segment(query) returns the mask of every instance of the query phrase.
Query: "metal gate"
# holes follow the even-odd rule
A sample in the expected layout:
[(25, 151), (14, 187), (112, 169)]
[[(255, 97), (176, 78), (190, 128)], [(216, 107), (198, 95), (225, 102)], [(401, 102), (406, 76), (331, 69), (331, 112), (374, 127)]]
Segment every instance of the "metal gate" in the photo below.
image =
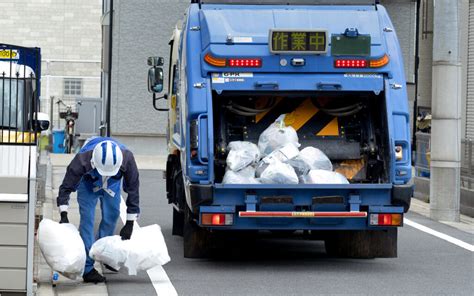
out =
[(35, 145), (37, 141), (35, 131), (39, 107), (39, 103), (40, 81), (39, 83), (41, 61), (40, 56), (40, 50), (36, 48), (26, 48), (10, 45), (0, 44), (0, 144), (29, 145)]
[(0, 259), (0, 294), (20, 293), (29, 295), (33, 295), (33, 258), (36, 194), (37, 142), (37, 131), (39, 131), (39, 123), (38, 119), (40, 82), (40, 67), (41, 57), (39, 48), (27, 48), (10, 45), (0, 44)]

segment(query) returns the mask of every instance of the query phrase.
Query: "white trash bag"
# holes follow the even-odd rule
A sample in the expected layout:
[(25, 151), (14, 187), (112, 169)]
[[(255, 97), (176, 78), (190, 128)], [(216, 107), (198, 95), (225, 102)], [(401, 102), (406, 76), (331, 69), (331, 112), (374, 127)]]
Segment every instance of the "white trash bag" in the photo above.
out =
[(225, 184), (257, 184), (261, 183), (255, 178), (255, 170), (256, 169), (251, 166), (249, 166), (237, 172), (235, 172), (231, 170), (230, 169), (226, 170), (222, 183)]
[(329, 158), (320, 150), (314, 147), (307, 147), (303, 149), (302, 149), (296, 159), (301, 160), (308, 164), (311, 170), (325, 170), (332, 171), (333, 167), (331, 162)]
[(97, 261), (108, 265), (117, 270), (121, 268), (127, 259), (129, 255), (129, 250), (123, 244), (121, 237), (117, 235), (105, 237), (96, 241), (92, 246), (89, 252), (89, 256), (93, 259)]
[(105, 237), (95, 242), (90, 249), (89, 256), (96, 261), (101, 262), (119, 270), (123, 267), (127, 269), (129, 275), (136, 275), (138, 271), (145, 271), (157, 266), (169, 263), (170, 259), (164, 238), (161, 232), (161, 227), (156, 224), (140, 228), (135, 227), (130, 240), (122, 240), (119, 235)]
[(259, 182), (266, 184), (298, 184), (299, 181), (294, 169), (291, 165), (275, 160), (268, 164), (268, 165), (263, 171), (260, 175)]
[(229, 151), (226, 161), (228, 168), (235, 172), (239, 171), (250, 165), (255, 163), (259, 161), (260, 156), (260, 152), (257, 146), (251, 142), (241, 141), (234, 141), (229, 143), (228, 147)]
[(129, 241), (129, 254), (127, 259), (124, 264), (127, 268), (130, 275), (135, 275), (137, 271), (141, 270), (145, 271), (155, 267), (164, 265), (171, 260), (168, 251), (160, 226), (155, 224), (137, 229)]
[(260, 177), (263, 171), (267, 168), (270, 163), (277, 161), (285, 163), (291, 163), (291, 160), (298, 156), (299, 152), (298, 148), (293, 143), (289, 143), (274, 151), (260, 161), (257, 165), (256, 172), (256, 177)]
[(307, 175), (303, 177), (303, 180), (305, 184), (349, 184), (348, 180), (341, 174), (337, 172), (330, 171), (324, 170), (311, 170)]
[(285, 115), (282, 115), (264, 131), (262, 133), (259, 138), (258, 143), (258, 147), (263, 157), (271, 153), (275, 150), (286, 145), (287, 144), (292, 143), (296, 148), (300, 147), (297, 133), (294, 128), (290, 126), (286, 126), (284, 122)]
[(44, 219), (39, 223), (38, 236), (39, 246), (44, 257), (49, 266), (55, 271), (59, 272), (66, 277), (74, 280), (83, 275), (86, 259), (85, 246), (76, 227), (72, 224), (68, 223), (61, 224), (49, 219)]

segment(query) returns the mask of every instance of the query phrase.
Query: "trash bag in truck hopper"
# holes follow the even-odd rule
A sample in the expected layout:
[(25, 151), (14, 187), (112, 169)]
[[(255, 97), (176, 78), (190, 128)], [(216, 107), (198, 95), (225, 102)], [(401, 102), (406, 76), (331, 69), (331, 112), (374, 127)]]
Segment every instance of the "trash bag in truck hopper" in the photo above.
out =
[(249, 166), (237, 172), (227, 169), (222, 182), (224, 184), (257, 184), (261, 183), (255, 178), (255, 168), (251, 166)]
[(288, 143), (280, 148), (274, 151), (267, 156), (262, 159), (257, 165), (256, 172), (256, 177), (260, 177), (264, 170), (272, 163), (276, 161), (287, 163), (293, 159), (298, 156), (299, 152), (298, 148), (292, 143)]
[(252, 164), (255, 164), (260, 158), (260, 152), (257, 146), (251, 142), (241, 141), (234, 141), (229, 143), (228, 148), (230, 150), (226, 160), (227, 167), (235, 172), (239, 171)]
[(309, 167), (309, 170), (325, 170), (332, 171), (333, 167), (331, 162), (324, 152), (314, 147), (306, 147), (300, 151), (298, 155), (293, 159), (289, 161), (289, 164), (293, 166), (298, 173), (298, 171), (302, 172), (306, 171)]
[(286, 144), (291, 143), (298, 148), (300, 147), (299, 141), (297, 133), (294, 128), (290, 126), (286, 126), (284, 122), (285, 114), (279, 116), (276, 121), (267, 128), (260, 136), (258, 142), (258, 147), (263, 157), (271, 153), (275, 150), (286, 145)]

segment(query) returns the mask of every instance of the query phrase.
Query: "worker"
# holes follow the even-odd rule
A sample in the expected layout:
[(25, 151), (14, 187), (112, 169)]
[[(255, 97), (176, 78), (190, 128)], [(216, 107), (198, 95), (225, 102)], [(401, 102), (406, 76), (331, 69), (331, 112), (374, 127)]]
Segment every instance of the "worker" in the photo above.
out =
[[(116, 222), (120, 215), (121, 193), (121, 182), (123, 177), (123, 189), (128, 194), (126, 202), (127, 210), (127, 220), (120, 232), (122, 240), (130, 239), (133, 229), (133, 225), (139, 214), (139, 174), (133, 154), (124, 145), (111, 138), (95, 137), (88, 140), (79, 152), (73, 159), (67, 168), (66, 174), (60, 187), (57, 202), (61, 218), (60, 223), (69, 223), (68, 216), (68, 206), (71, 192), (77, 191), (77, 199), (79, 206), (80, 218), (79, 231), (85, 246), (87, 257), (83, 278), (84, 282), (90, 282), (94, 283), (105, 282), (106, 278), (94, 268), (94, 260), (88, 256), (90, 249), (96, 238), (98, 239), (113, 235), (116, 227)], [(102, 219), (99, 226), (97, 235), (94, 234), (95, 211), (98, 199), (100, 202)], [(109, 266), (105, 265), (106, 269), (115, 270)]]

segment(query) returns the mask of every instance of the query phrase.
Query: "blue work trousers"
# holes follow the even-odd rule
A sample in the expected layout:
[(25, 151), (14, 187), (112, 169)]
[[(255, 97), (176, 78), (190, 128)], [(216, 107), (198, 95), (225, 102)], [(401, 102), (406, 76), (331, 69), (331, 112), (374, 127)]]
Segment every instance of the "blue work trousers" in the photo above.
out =
[[(121, 197), (119, 189), (113, 197), (102, 190), (94, 192), (81, 181), (81, 183), (78, 188), (77, 193), (80, 215), (80, 220), (79, 231), (85, 246), (87, 257), (84, 273), (85, 275), (94, 268), (94, 260), (89, 257), (89, 251), (93, 243), (97, 240), (104, 237), (113, 235), (115, 230), (117, 221), (120, 215), (120, 207)], [(98, 199), (100, 200), (102, 219), (100, 223), (97, 235), (94, 234), (95, 211)]]

